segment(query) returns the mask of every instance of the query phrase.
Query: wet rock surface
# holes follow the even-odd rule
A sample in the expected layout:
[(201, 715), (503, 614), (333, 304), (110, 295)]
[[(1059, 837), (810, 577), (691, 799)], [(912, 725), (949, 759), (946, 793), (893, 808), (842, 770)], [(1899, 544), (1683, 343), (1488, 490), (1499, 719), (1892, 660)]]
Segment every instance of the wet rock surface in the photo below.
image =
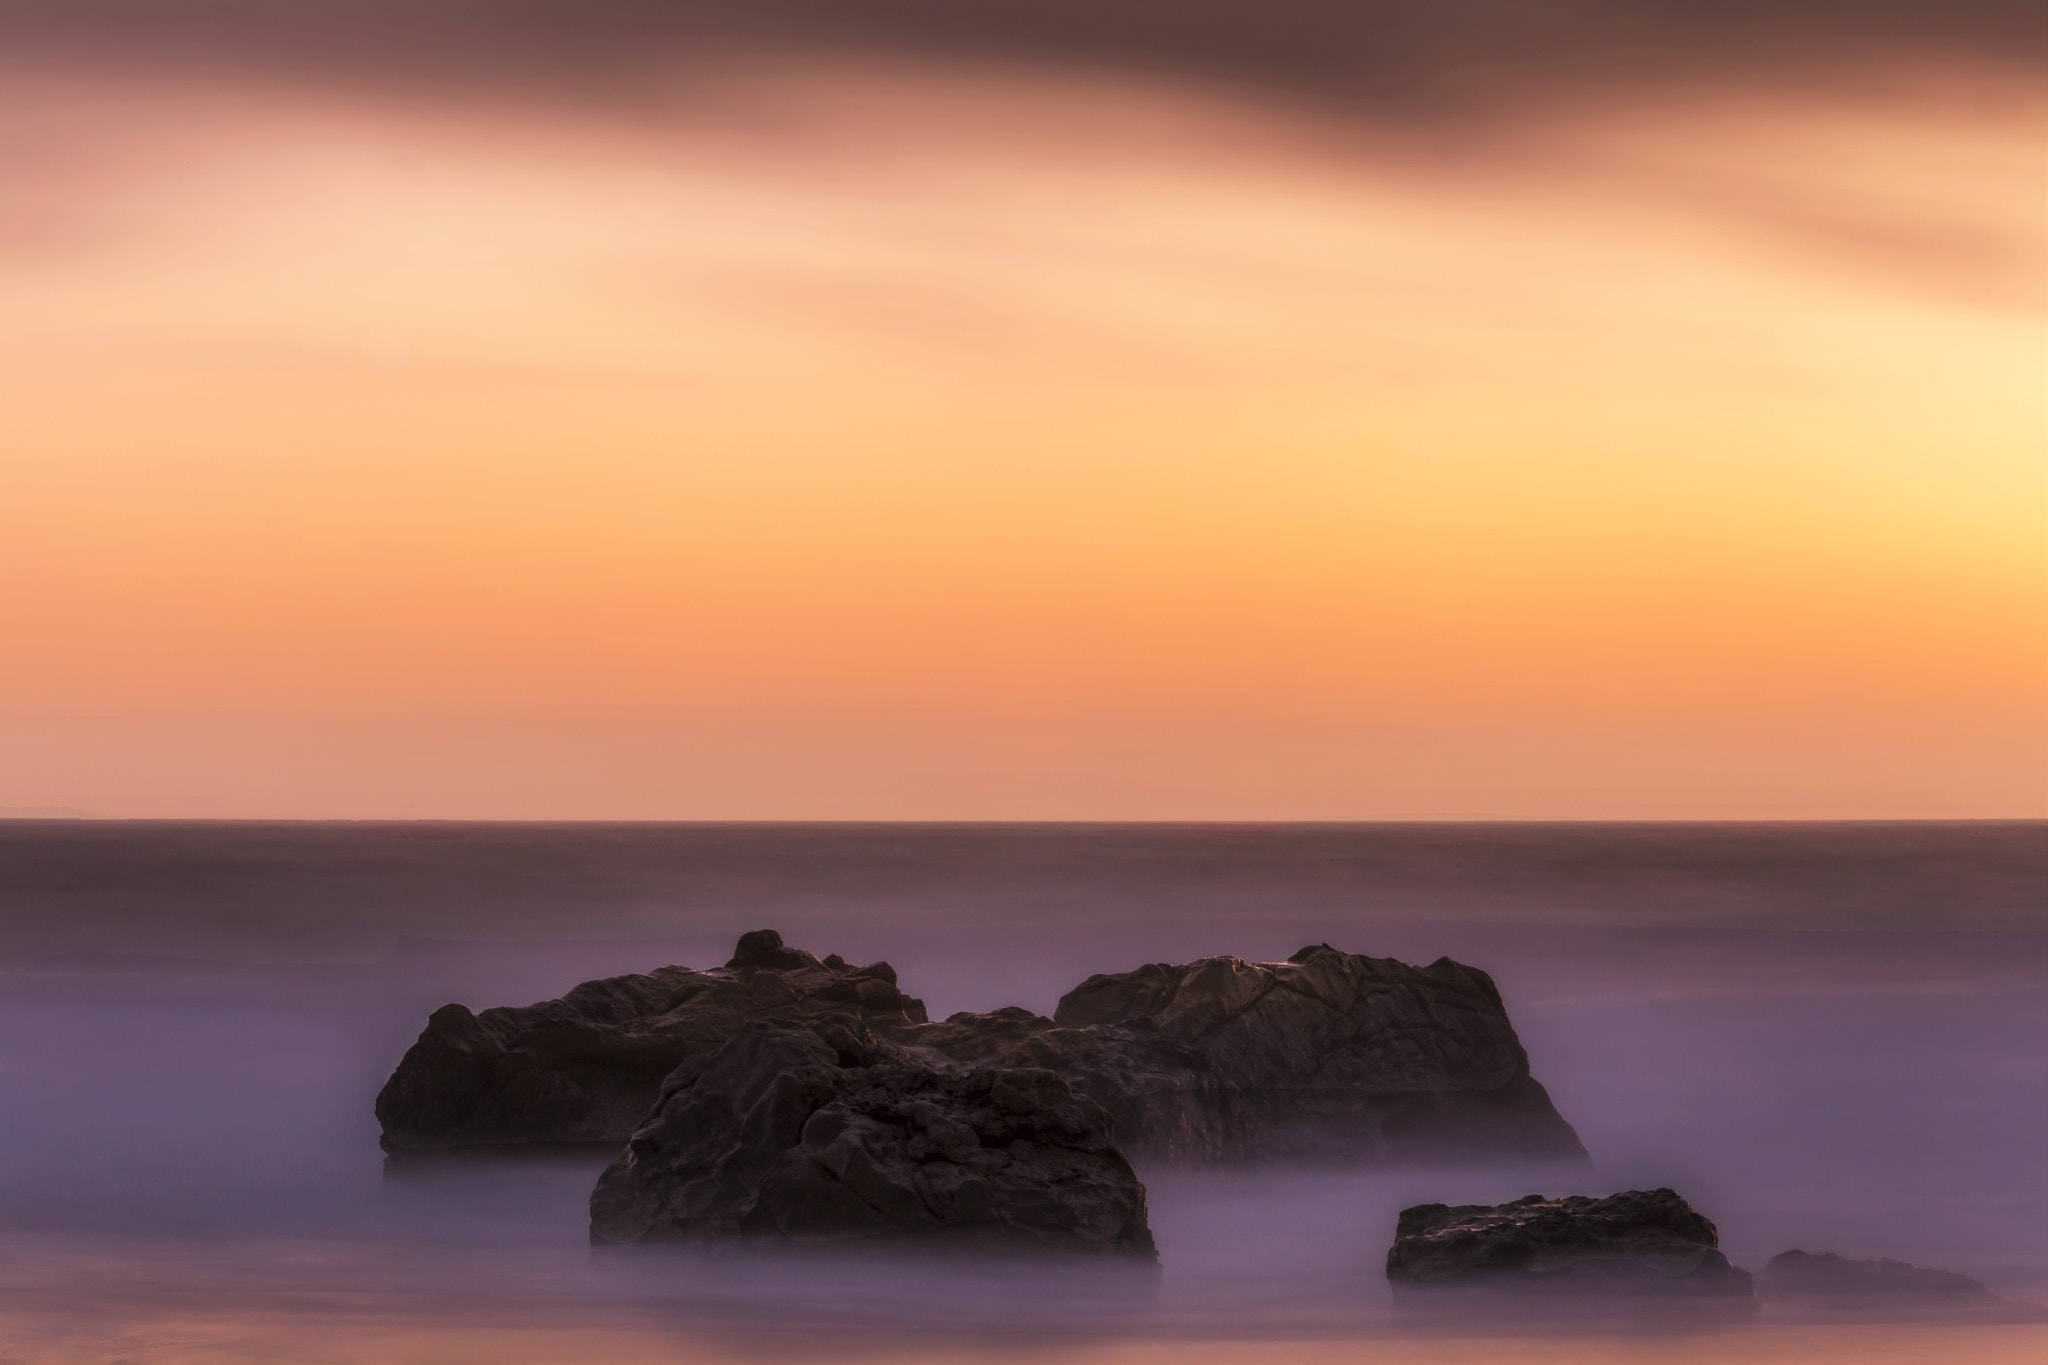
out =
[(1812, 1296), (1843, 1299), (1990, 1300), (1985, 1284), (1956, 1272), (1918, 1267), (1895, 1259), (1854, 1260), (1832, 1253), (1809, 1254), (1798, 1249), (1777, 1254), (1757, 1276), (1758, 1291), (1766, 1296)]
[(1535, 1079), (1491, 978), (1446, 958), (1421, 968), (1314, 944), (1280, 964), (1221, 957), (1092, 977), (1062, 998), (1052, 1020), (1017, 1009), (959, 1016), (896, 1034), (900, 1042), (946, 1060), (1040, 1067), (1057, 1072), (1111, 1113), (1119, 1143), (1137, 1160), (1195, 1164), (1268, 1160), (1374, 1164), (1520, 1158), (1585, 1160), (1584, 1148)]
[(1500, 1206), (1426, 1204), (1402, 1211), (1387, 1262), (1386, 1276), (1400, 1296), (1459, 1288), (1570, 1294), (1677, 1296), (1746, 1301), (1755, 1297), (1751, 1274), (1731, 1264), (1719, 1248), (1716, 1227), (1670, 1189), (1629, 1191), (1602, 1198), (1532, 1196)]
[(745, 934), (726, 966), (705, 971), (671, 965), (651, 972), (586, 982), (557, 999), (519, 1008), (470, 1009), (455, 1003), (436, 1011), (375, 1100), (384, 1149), (397, 1155), (477, 1147), (601, 1144), (617, 1147), (645, 1119), (666, 1075), (694, 1056), (716, 1049), (753, 1021), (801, 1022), (839, 1017), (869, 1028), (905, 1027), (926, 1022), (923, 1004), (898, 989), (894, 971), (884, 962), (861, 967), (787, 947), (773, 930)]
[(600, 1179), (591, 1199), (591, 1239), (598, 1244), (748, 1239), (769, 1242), (857, 1242), (1155, 1258), (1142, 1186), (1114, 1142), (1103, 1110), (1050, 1071), (1008, 1067), (936, 1068), (887, 1042), (836, 1020), (818, 1028), (751, 1023), (720, 1048), (682, 1065), (664, 1081), (656, 1108)]

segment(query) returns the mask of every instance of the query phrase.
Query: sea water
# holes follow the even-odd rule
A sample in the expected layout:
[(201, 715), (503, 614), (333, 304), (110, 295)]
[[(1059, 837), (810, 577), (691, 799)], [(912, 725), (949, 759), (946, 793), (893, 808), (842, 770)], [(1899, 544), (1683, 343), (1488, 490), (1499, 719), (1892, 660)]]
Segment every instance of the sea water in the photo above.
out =
[[(989, 1361), (2039, 1360), (2048, 1281), (2048, 829), (2041, 824), (1056, 826), (268, 824), (10, 821), (0, 833), (0, 1361), (509, 1362), (867, 1358)], [(584, 1203), (603, 1158), (460, 1162), (386, 1174), (371, 1106), (375, 1092), (435, 1006), (529, 1004), (589, 978), (673, 963), (714, 967), (755, 927), (817, 953), (891, 962), (933, 1015), (1018, 1003), (1044, 1013), (1088, 974), (1221, 952), (1272, 961), (1310, 942), (1422, 963), (1446, 954), (1492, 973), (1539, 1077), (1592, 1153), (1593, 1169), (1145, 1171), (1160, 1270), (719, 1252), (592, 1253)], [(1819, 1317), (1772, 1303), (1748, 1319), (1540, 1317), (1519, 1309), (1418, 1320), (1390, 1303), (1382, 1263), (1402, 1206), (1672, 1186), (1717, 1223), (1728, 1255), (1751, 1270), (1790, 1247), (1948, 1268), (1982, 1279), (2003, 1302), (1966, 1311), (1867, 1306)]]

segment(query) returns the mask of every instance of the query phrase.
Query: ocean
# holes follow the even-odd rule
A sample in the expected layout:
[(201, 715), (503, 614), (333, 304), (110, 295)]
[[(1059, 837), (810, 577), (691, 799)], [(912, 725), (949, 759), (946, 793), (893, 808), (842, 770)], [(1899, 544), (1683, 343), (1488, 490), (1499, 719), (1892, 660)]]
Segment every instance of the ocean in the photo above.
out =
[[(791, 1358), (1000, 1361), (2041, 1360), (2048, 1350), (2048, 826), (2039, 823), (1166, 825), (513, 825), (0, 820), (0, 1286), (0, 1361), (617, 1362)], [(386, 1173), (370, 1103), (435, 1006), (529, 1004), (602, 974), (725, 961), (739, 933), (763, 927), (814, 953), (890, 962), (933, 1015), (1019, 1003), (1042, 1013), (1088, 974), (1218, 953), (1272, 961), (1312, 942), (1420, 963), (1446, 954), (1492, 973), (1541, 1080), (1594, 1158), (1585, 1169), (1146, 1171), (1159, 1273), (861, 1257), (591, 1252), (583, 1205), (602, 1158), (510, 1159)], [(1717, 1223), (1730, 1258), (1753, 1270), (1787, 1248), (1895, 1258), (1977, 1277), (2001, 1302), (1959, 1315), (1872, 1308), (1817, 1318), (1774, 1305), (1740, 1321), (1679, 1316), (1414, 1318), (1390, 1303), (1381, 1265), (1403, 1205), (1672, 1186)]]

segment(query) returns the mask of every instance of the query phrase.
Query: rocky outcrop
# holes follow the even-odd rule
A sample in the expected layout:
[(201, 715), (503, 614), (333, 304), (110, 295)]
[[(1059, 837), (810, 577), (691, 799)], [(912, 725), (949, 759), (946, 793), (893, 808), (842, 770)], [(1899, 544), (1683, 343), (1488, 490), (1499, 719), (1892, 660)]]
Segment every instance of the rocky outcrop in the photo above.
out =
[(1600, 1199), (1578, 1196), (1552, 1200), (1537, 1195), (1499, 1206), (1426, 1204), (1402, 1211), (1387, 1262), (1387, 1277), (1399, 1294), (1460, 1288), (1590, 1294), (1672, 1295), (1734, 1300), (1753, 1300), (1752, 1278), (1719, 1251), (1716, 1227), (1670, 1189), (1630, 1191)]
[(686, 1062), (664, 1081), (654, 1110), (600, 1179), (591, 1199), (591, 1239), (598, 1244), (724, 1240), (896, 1243), (1155, 1258), (1142, 1186), (1113, 1142), (1104, 1112), (1049, 1071), (1001, 1067), (935, 1068), (886, 1043), (836, 1022), (817, 1028), (760, 1023), (747, 1025), (719, 1049)]
[(871, 1029), (903, 1028), (927, 1022), (923, 1004), (898, 989), (894, 971), (886, 962), (860, 967), (787, 947), (773, 930), (745, 934), (727, 965), (706, 971), (677, 967), (583, 983), (560, 998), (521, 1008), (490, 1008), (476, 1014), (456, 1003), (436, 1011), (375, 1100), (384, 1148), (396, 1154), (466, 1147), (542, 1144), (623, 1144), (649, 1113), (665, 1076), (686, 1061), (722, 1046), (750, 1022), (815, 1022), (835, 1017)]
[(1254, 963), (1226, 956), (1092, 977), (1063, 998), (1051, 1020), (1012, 1008), (899, 1031), (899, 1041), (947, 1061), (1038, 1067), (1057, 1072), (1110, 1112), (1120, 1145), (1135, 1159), (1195, 1163), (1277, 1160), (1350, 1163), (1415, 1163), (1511, 1157), (1584, 1161), (1585, 1151), (1531, 1072), (1496, 988), (1486, 973), (1443, 958), (1425, 967), (1338, 951), (1325, 944), (1305, 948), (1283, 963)]
[(1969, 1277), (1945, 1270), (1921, 1268), (1889, 1258), (1851, 1260), (1832, 1253), (1808, 1254), (1798, 1249), (1776, 1255), (1757, 1277), (1757, 1289), (1766, 1296), (1811, 1296), (1887, 1299), (1896, 1298), (1965, 1300), (1991, 1298), (1985, 1285)]
[(858, 968), (787, 947), (772, 930), (744, 935), (731, 962), (710, 972), (678, 967), (582, 984), (560, 1000), (475, 1014), (457, 1004), (436, 1012), (376, 1101), (385, 1149), (397, 1154), (476, 1146), (623, 1142), (646, 1116), (670, 1070), (727, 1042), (749, 1022), (815, 1024), (835, 1017), (945, 1073), (989, 1066), (1052, 1071), (1107, 1112), (1120, 1148), (1140, 1162), (1203, 1164), (1268, 1160), (1376, 1164), (1527, 1158), (1584, 1160), (1585, 1152), (1530, 1070), (1495, 986), (1485, 973), (1442, 958), (1426, 968), (1312, 945), (1279, 964), (1220, 957), (1090, 978), (1062, 999), (1052, 1019), (1016, 1007), (928, 1022), (921, 1002), (902, 993), (887, 963)]

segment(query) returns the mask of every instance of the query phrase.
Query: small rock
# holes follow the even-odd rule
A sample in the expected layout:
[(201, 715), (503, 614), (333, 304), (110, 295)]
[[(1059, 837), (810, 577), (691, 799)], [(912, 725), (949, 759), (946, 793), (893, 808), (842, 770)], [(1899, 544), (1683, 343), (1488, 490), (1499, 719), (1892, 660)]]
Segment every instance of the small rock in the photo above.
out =
[(1981, 1282), (1951, 1271), (1921, 1268), (1894, 1259), (1852, 1260), (1833, 1253), (1809, 1254), (1797, 1249), (1776, 1255), (1757, 1276), (1758, 1289), (1767, 1296), (1814, 1295), (1842, 1295), (1868, 1297), (1903, 1297), (1990, 1298), (1989, 1291)]
[(1719, 1251), (1716, 1227), (1670, 1189), (1630, 1191), (1599, 1199), (1583, 1196), (1549, 1199), (1537, 1194), (1500, 1206), (1424, 1204), (1402, 1211), (1387, 1262), (1387, 1278), (1399, 1293), (1457, 1287), (1594, 1294), (1668, 1295), (1753, 1299), (1752, 1277)]

